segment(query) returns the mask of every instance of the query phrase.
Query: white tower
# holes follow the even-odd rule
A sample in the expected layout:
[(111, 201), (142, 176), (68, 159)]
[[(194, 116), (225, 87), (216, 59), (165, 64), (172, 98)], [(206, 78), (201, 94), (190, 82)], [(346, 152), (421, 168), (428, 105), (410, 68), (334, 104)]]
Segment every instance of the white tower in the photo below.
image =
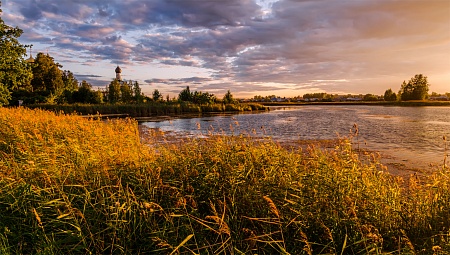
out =
[(122, 81), (121, 74), (121, 69), (118, 65), (117, 68), (115, 70), (116, 74), (116, 78), (118, 81)]

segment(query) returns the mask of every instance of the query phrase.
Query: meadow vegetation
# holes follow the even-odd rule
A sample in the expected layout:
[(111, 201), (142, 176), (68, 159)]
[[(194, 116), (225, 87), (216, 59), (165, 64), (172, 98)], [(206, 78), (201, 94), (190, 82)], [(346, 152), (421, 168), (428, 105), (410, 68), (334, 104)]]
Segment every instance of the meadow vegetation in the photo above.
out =
[(341, 140), (330, 150), (311, 146), (307, 149), (293, 148), (287, 150), (269, 138), (254, 139), (244, 135), (227, 136), (212, 135), (202, 139), (188, 139), (166, 140), (163, 134), (151, 132), (144, 136), (139, 131), (136, 121), (129, 119), (103, 121), (25, 108), (0, 108), (0, 254), (378, 254), (382, 253), (405, 254), (442, 254), (450, 252), (450, 168), (443, 166), (421, 179), (413, 177), (405, 179), (388, 174), (375, 155), (355, 152), (351, 147), (351, 138)]

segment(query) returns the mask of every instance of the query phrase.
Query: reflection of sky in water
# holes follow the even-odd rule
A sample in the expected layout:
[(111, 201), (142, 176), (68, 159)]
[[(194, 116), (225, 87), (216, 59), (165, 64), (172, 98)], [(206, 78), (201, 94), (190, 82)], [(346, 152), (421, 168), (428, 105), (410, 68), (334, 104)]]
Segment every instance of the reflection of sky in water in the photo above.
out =
[(298, 107), (275, 107), (269, 112), (254, 114), (221, 115), (204, 117), (175, 119), (158, 122), (147, 122), (142, 124), (152, 128), (158, 128), (162, 130), (190, 136), (206, 135), (210, 133), (239, 134), (249, 134), (253, 136), (262, 136), (269, 135), (279, 141), (323, 139), (334, 139), (340, 136), (347, 136), (355, 123), (359, 126), (359, 135), (358, 140), (362, 147), (372, 150), (387, 152), (398, 157), (416, 158), (426, 162), (441, 162), (444, 154), (444, 142), (442, 138), (445, 134), (450, 140), (450, 107), (393, 107), (371, 106), (300, 106)]

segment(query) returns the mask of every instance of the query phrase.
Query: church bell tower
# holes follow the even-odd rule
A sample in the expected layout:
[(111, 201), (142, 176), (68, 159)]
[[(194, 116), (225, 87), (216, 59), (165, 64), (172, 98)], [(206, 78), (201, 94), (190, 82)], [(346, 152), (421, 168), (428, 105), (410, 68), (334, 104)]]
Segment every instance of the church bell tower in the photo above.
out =
[(119, 81), (122, 81), (121, 73), (121, 69), (118, 65), (115, 70), (116, 75), (116, 79)]

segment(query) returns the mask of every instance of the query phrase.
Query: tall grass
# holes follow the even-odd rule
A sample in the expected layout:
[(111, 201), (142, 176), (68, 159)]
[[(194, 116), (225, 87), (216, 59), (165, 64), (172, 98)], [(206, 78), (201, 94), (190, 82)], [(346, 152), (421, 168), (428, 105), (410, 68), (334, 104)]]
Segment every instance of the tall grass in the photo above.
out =
[(374, 155), (353, 152), (349, 140), (341, 140), (331, 151), (311, 146), (306, 150), (296, 149), (287, 150), (269, 139), (257, 140), (242, 136), (211, 136), (206, 139), (180, 139), (164, 142), (155, 134), (140, 140), (137, 123), (131, 120), (102, 121), (35, 110), (0, 108), (0, 250), (2, 254), (361, 254), (384, 252), (434, 254), (450, 252), (450, 195), (449, 191), (450, 173), (448, 168), (443, 167), (424, 179), (412, 178), (405, 180), (389, 175)]

